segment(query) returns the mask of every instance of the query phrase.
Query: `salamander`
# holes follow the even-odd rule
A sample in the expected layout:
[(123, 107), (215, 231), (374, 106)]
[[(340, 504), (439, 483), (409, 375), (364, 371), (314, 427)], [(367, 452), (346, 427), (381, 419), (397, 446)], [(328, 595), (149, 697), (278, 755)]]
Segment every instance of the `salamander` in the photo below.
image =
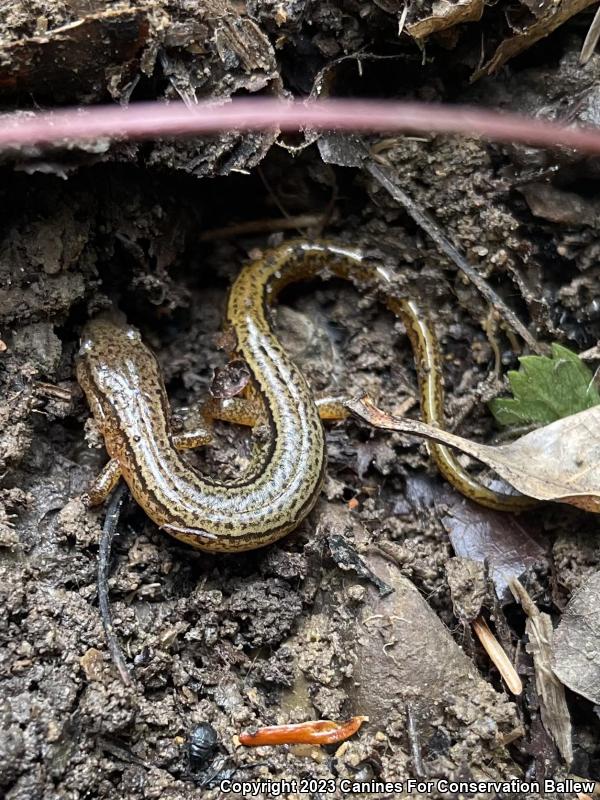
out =
[[(142, 340), (139, 332), (113, 315), (104, 313), (86, 323), (76, 364), (77, 377), (105, 441), (110, 461), (88, 493), (90, 504), (101, 503), (122, 476), (136, 501), (155, 523), (170, 534), (202, 550), (224, 552), (249, 550), (271, 543), (297, 527), (314, 506), (322, 486), (326, 462), (325, 441), (321, 419), (348, 416), (341, 404), (330, 400), (317, 404), (304, 376), (287, 355), (269, 323), (269, 308), (285, 285), (309, 278), (334, 276), (352, 281), (360, 290), (374, 291), (404, 323), (413, 349), (420, 389), (422, 416), (426, 422), (443, 427), (443, 385), (438, 344), (432, 327), (416, 301), (396, 296), (386, 271), (368, 260), (360, 250), (329, 242), (289, 241), (242, 268), (230, 290), (226, 310), (226, 326), (236, 337), (234, 357), (246, 361), (251, 377), (246, 395), (212, 403), (213, 417), (263, 426), (265, 431), (246, 470), (233, 480), (204, 476), (183, 458), (180, 450), (209, 442), (210, 435), (206, 432), (179, 434), (173, 429), (167, 396), (156, 358)], [(452, 452), (437, 443), (427, 446), (441, 473), (466, 496), (493, 508), (515, 511), (530, 507), (531, 499), (517, 495), (502, 495), (485, 487), (463, 469)]]

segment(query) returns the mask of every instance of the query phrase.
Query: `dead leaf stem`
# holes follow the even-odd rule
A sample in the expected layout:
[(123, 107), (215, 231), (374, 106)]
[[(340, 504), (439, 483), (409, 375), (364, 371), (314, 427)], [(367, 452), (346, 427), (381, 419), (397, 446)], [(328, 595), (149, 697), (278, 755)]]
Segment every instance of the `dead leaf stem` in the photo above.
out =
[(544, 348), (531, 334), (512, 309), (506, 304), (449, 239), (442, 230), (440, 225), (430, 216), (406, 193), (400, 187), (392, 169), (377, 163), (371, 159), (366, 162), (365, 169), (396, 201), (400, 203), (417, 224), (427, 233), (437, 246), (471, 282), (481, 294), (500, 315), (509, 326), (519, 334), (533, 352), (540, 354), (545, 352)]
[[(367, 396), (345, 402), (346, 407), (354, 414), (374, 427), (410, 434), (456, 448), (486, 464), (518, 491), (527, 496), (539, 500), (564, 502), (595, 513), (600, 513), (600, 480), (598, 476), (598, 465), (600, 461), (600, 406), (595, 406), (567, 417), (562, 418), (529, 433), (508, 444), (492, 446), (478, 443), (416, 420), (399, 418), (381, 411)], [(458, 489), (469, 496), (459, 484)]]

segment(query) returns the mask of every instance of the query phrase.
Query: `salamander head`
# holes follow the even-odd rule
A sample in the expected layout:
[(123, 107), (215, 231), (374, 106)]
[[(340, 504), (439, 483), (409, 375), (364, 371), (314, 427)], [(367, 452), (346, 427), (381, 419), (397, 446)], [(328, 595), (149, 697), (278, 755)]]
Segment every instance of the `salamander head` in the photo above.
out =
[(111, 312), (100, 314), (89, 321), (83, 329), (80, 348), (76, 360), (76, 371), (78, 380), (86, 395), (95, 415), (98, 411), (93, 402), (114, 407), (120, 416), (129, 413), (142, 388), (155, 394), (162, 404), (164, 390), (157, 362), (153, 354), (143, 342), (139, 330), (127, 324), (124, 316)]
[(129, 346), (134, 342), (141, 342), (141, 335), (136, 328), (128, 324), (125, 317), (121, 312), (113, 311), (107, 311), (99, 314), (86, 323), (82, 332), (80, 344), (79, 356), (84, 356), (93, 352), (98, 349), (103, 350), (107, 348), (118, 350), (121, 345)]

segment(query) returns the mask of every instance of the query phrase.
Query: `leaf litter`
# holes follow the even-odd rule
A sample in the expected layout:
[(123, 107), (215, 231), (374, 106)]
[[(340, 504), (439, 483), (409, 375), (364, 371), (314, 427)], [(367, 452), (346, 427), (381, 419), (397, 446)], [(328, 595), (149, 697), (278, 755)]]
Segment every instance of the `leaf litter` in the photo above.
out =
[(456, 497), (453, 502), (448, 503), (444, 502), (441, 523), (448, 534), (456, 556), (481, 564), (486, 563), (498, 597), (502, 602), (510, 599), (509, 586), (511, 580), (524, 574), (527, 570), (542, 566), (548, 566), (548, 556), (546, 550), (532, 529), (523, 521), (505, 513), (485, 508), (465, 499)]
[(492, 469), (515, 489), (525, 495), (543, 501), (563, 502), (596, 513), (600, 513), (600, 407), (596, 406), (551, 423), (527, 434), (510, 443), (496, 446), (480, 444), (419, 421), (399, 418), (379, 410), (367, 396), (348, 401), (347, 406), (355, 415), (376, 428), (407, 433), (453, 447), (479, 460)]
[(600, 571), (596, 571), (573, 596), (569, 602), (554, 635), (552, 650), (552, 668), (562, 683), (574, 691), (596, 704), (600, 704)]
[(566, 763), (570, 764), (573, 760), (572, 731), (570, 717), (565, 695), (564, 687), (552, 666), (551, 657), (554, 632), (551, 618), (548, 614), (540, 612), (524, 587), (516, 578), (510, 582), (510, 588), (515, 598), (521, 605), (527, 617), (525, 629), (528, 639), (526, 650), (532, 655), (534, 664), (536, 689), (539, 697), (542, 723), (555, 742)]
[[(574, 353), (555, 343), (551, 357), (526, 357), (521, 360), (521, 370), (509, 375), (514, 397), (496, 402), (494, 411), (497, 418), (505, 424), (555, 419), (542, 427), (506, 445), (481, 445), (413, 420), (404, 420), (381, 411), (366, 396), (349, 402), (348, 407), (357, 416), (375, 427), (409, 433), (455, 447), (485, 463), (520, 492), (541, 500), (558, 500), (595, 512), (600, 511), (600, 481), (597, 477), (600, 452), (598, 393), (589, 370)], [(471, 508), (477, 517), (477, 506), (464, 500), (461, 506), (467, 517), (463, 520), (455, 507), (444, 514), (442, 520), (458, 556), (489, 562), (498, 595), (508, 586), (521, 604), (526, 615), (527, 650), (533, 659), (542, 722), (568, 765), (573, 759), (571, 722), (563, 686), (600, 705), (600, 572), (595, 572), (571, 599), (556, 631), (549, 615), (540, 611), (517, 578), (518, 570), (534, 564), (537, 556), (545, 555), (543, 549), (532, 539), (540, 552), (524, 553), (521, 540), (512, 560), (509, 548), (500, 548), (500, 563), (488, 560), (493, 549), (493, 512), (481, 509), (486, 518), (476, 525), (470, 516)], [(576, 414), (569, 411), (582, 407)]]

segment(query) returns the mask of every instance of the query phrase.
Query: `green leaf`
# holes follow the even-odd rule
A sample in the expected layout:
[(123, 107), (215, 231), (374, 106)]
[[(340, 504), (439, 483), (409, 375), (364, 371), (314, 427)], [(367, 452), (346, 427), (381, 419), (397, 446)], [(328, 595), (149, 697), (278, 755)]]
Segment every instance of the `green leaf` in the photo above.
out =
[(600, 403), (600, 395), (595, 385), (592, 373), (576, 354), (561, 345), (554, 343), (551, 348), (552, 356), (524, 356), (519, 359), (520, 367), (519, 371), (508, 371), (508, 377), (513, 398), (496, 398), (489, 403), (490, 409), (500, 425), (509, 426), (535, 423), (546, 424), (589, 408)]

